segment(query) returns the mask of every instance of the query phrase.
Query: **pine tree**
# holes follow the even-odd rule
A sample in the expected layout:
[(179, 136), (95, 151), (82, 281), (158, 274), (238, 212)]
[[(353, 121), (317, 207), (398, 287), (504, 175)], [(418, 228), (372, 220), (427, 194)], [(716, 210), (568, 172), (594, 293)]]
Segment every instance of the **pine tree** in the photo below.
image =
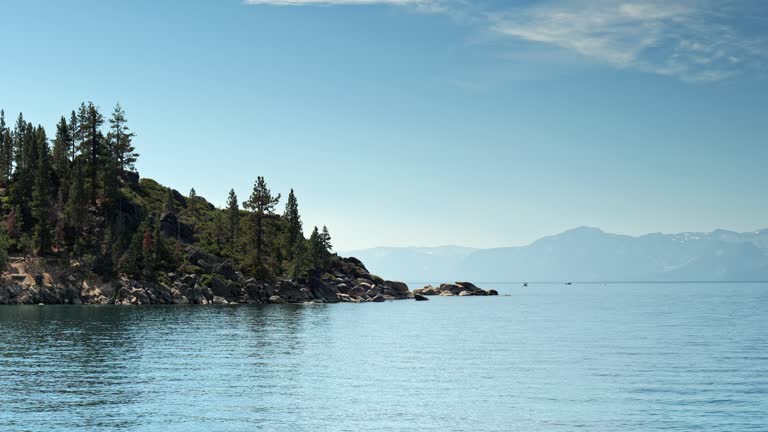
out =
[(197, 196), (196, 192), (194, 188), (194, 187), (190, 189), (189, 196), (190, 200), (194, 200)]
[(3, 183), (7, 186), (11, 178), (13, 155), (13, 140), (6, 123), (5, 114), (4, 110), (0, 110), (0, 177)]
[(81, 147), (84, 154), (87, 158), (86, 170), (90, 179), (89, 190), (89, 200), (92, 205), (96, 204), (97, 193), (99, 184), (98, 179), (102, 167), (100, 163), (103, 157), (105, 151), (103, 143), (104, 139), (100, 129), (104, 122), (103, 116), (92, 102), (81, 105), (78, 121), (80, 128), (81, 140), (82, 138)]
[(74, 163), (76, 158), (78, 154), (78, 150), (81, 138), (80, 128), (77, 113), (73, 110), (70, 116), (69, 128), (71, 137), (70, 146), (69, 153), (68, 151), (70, 162)]
[(285, 210), (283, 216), (287, 226), (285, 234), (285, 244), (288, 260), (292, 261), (294, 257), (294, 249), (302, 234), (302, 223), (298, 208), (298, 204), (293, 189), (291, 189), (286, 204)]
[(86, 220), (87, 211), (86, 206), (86, 197), (81, 165), (77, 161), (73, 168), (73, 176), (64, 210), (65, 224), (67, 232), (68, 242), (73, 246), (79, 237)]
[(132, 171), (138, 156), (132, 143), (135, 134), (127, 127), (127, 120), (124, 111), (119, 103), (117, 103), (109, 121), (110, 125), (109, 140), (113, 155), (120, 173), (127, 171)]
[(57, 126), (56, 135), (54, 141), (52, 156), (52, 166), (62, 184), (65, 184), (69, 178), (69, 168), (70, 164), (69, 157), (69, 151), (71, 147), (72, 138), (69, 126), (65, 118), (62, 115)]
[(227, 203), (227, 218), (228, 222), (230, 246), (234, 251), (237, 237), (237, 229), (239, 225), (240, 217), (239, 202), (234, 189), (231, 189), (228, 196)]
[(31, 210), (35, 220), (34, 235), (33, 239), (35, 248), (41, 256), (50, 250), (51, 228), (51, 207), (50, 196), (51, 190), (49, 153), (46, 135), (44, 130), (40, 127), (36, 131), (36, 143), (37, 145), (34, 182)]
[(259, 176), (254, 184), (253, 190), (249, 200), (242, 204), (245, 208), (251, 210), (254, 223), (254, 238), (255, 254), (253, 257), (252, 262), (255, 274), (263, 276), (267, 276), (265, 273), (266, 250), (264, 248), (264, 219), (275, 217), (274, 210), (280, 199), (280, 194), (273, 196), (263, 177)]
[(306, 257), (307, 251), (306, 242), (302, 230), (298, 237), (291, 252), (292, 259), (290, 267), (290, 276), (294, 281), (300, 279), (303, 275), (306, 269)]
[(326, 251), (323, 241), (322, 237), (316, 225), (309, 238), (309, 253), (314, 267), (319, 268), (323, 267)]
[(324, 248), (326, 252), (330, 252), (333, 249), (331, 241), (331, 237), (328, 230), (327, 226), (323, 225), (322, 231), (320, 235), (323, 245)]

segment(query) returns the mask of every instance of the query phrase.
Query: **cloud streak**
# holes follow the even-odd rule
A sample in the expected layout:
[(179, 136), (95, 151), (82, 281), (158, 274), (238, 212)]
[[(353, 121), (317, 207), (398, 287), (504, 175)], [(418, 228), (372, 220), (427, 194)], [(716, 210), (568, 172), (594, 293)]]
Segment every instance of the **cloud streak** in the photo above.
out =
[(389, 5), (407, 7), (426, 12), (447, 14), (463, 22), (478, 25), (503, 37), (556, 47), (573, 52), (597, 62), (621, 69), (631, 69), (677, 78), (691, 82), (710, 82), (732, 77), (751, 69), (763, 69), (768, 57), (768, 41), (764, 33), (748, 35), (739, 31), (738, 20), (749, 16), (750, 11), (745, 9), (744, 3), (715, 0), (691, 0), (674, 2), (655, 0), (557, 0), (513, 6), (506, 2), (453, 0), (246, 0), (247, 4), (258, 5), (300, 6), (307, 5)]

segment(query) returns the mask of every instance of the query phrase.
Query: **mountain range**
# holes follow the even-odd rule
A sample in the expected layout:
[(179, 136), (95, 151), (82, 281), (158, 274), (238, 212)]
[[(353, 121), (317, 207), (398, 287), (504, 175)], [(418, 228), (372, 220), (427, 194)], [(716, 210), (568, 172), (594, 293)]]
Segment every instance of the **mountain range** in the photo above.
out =
[(390, 278), (412, 282), (430, 282), (468, 280), (483, 282), (543, 281), (579, 281), (588, 282), (621, 281), (633, 282), (648, 281), (768, 281), (768, 229), (742, 233), (719, 229), (705, 233), (688, 232), (676, 234), (653, 233), (636, 237), (607, 233), (597, 228), (579, 227), (556, 235), (542, 238), (526, 246), (480, 249), (456, 246), (428, 247), (381, 247), (343, 252), (340, 255), (353, 256), (365, 262), (370, 271)]

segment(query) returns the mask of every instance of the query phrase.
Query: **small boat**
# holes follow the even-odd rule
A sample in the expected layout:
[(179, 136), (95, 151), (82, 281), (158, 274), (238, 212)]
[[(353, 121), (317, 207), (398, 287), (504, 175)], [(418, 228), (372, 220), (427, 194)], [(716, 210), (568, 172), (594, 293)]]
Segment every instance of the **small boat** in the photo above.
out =
[(522, 285), (523, 287), (527, 287), (528, 285), (527, 281), (526, 283), (525, 281)]
[(572, 282), (566, 282), (565, 285), (572, 285)]

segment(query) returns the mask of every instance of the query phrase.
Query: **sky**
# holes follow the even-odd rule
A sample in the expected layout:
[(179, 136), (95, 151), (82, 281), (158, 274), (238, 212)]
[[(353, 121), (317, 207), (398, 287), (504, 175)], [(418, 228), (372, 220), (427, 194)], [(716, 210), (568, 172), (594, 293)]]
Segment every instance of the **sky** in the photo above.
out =
[(12, 119), (19, 112), (53, 132), (58, 117), (91, 100), (107, 114), (118, 101), (126, 111), (140, 157), (137, 167), (141, 174), (186, 193), (191, 187), (217, 205), (223, 205), (231, 187), (244, 202), (257, 176), (264, 175), (273, 192), (296, 191), (307, 234), (313, 225), (328, 225), (337, 249), (347, 250), (378, 246), (432, 246), (452, 244), (476, 247), (518, 246), (583, 224), (630, 235), (652, 232), (709, 231), (716, 228), (750, 231), (768, 227), (768, 4), (759, 0), (624, 1), (602, 0), (501, 1), (489, 0), (136, 0), (2, 0), (0, 7), (0, 105)]

